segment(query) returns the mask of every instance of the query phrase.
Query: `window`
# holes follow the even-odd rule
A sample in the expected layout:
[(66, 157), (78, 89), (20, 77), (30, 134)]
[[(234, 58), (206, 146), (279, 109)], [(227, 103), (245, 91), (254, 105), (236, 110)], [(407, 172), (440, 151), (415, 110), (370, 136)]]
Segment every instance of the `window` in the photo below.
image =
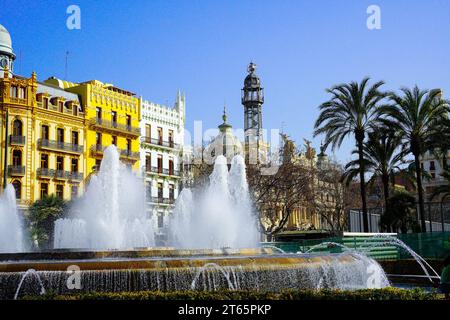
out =
[(159, 214), (158, 212), (158, 228), (163, 228), (164, 224), (164, 215), (161, 211)]
[(151, 138), (151, 125), (147, 124), (145, 126), (145, 135), (147, 138)]
[(434, 161), (430, 161), (430, 169), (431, 171), (435, 171), (436, 170), (435, 166), (435, 162)]
[(17, 98), (17, 86), (11, 86), (10, 91), (10, 96), (13, 98)]
[(49, 102), (48, 98), (44, 98), (43, 101), (43, 107), (44, 109), (48, 109)]
[(102, 117), (102, 109), (99, 107), (97, 107), (96, 110), (96, 116), (97, 122), (101, 123)]
[(49, 162), (49, 158), (48, 154), (41, 154), (41, 168), (48, 169)]
[(126, 124), (129, 129), (131, 126), (131, 117), (130, 115), (126, 115)]
[(173, 134), (173, 130), (169, 130), (169, 146), (173, 148), (174, 144)]
[(130, 139), (127, 139), (126, 148), (127, 152), (130, 153), (131, 151), (131, 145), (132, 143)]
[(21, 182), (17, 180), (15, 180), (12, 184), (15, 190), (16, 199), (21, 199)]
[(21, 99), (25, 99), (25, 88), (21, 87), (19, 87), (18, 94), (19, 92), (18, 97)]
[(48, 183), (41, 183), (40, 186), (40, 198), (42, 199), (48, 196)]
[(16, 119), (13, 123), (13, 136), (22, 136), (22, 122), (20, 120)]
[(111, 141), (112, 145), (118, 146), (117, 145), (117, 136), (113, 136), (111, 137), (112, 143)]
[(163, 139), (163, 131), (161, 127), (159, 127), (157, 128), (158, 136), (158, 144), (161, 145), (162, 145)]
[(147, 154), (145, 160), (145, 166), (146, 172), (151, 172), (151, 155), (149, 154)]
[(57, 140), (58, 144), (63, 144), (64, 142), (64, 129), (62, 128), (57, 128)]
[(78, 186), (74, 185), (72, 186), (71, 187), (71, 199), (76, 199), (78, 196)]
[(64, 103), (61, 101), (59, 101), (58, 104), (58, 110), (59, 112), (63, 112), (64, 107)]
[(74, 104), (72, 107), (72, 114), (75, 116), (79, 115), (78, 114), (78, 106)]
[(169, 175), (174, 175), (174, 161), (173, 159), (169, 159)]
[(170, 200), (174, 200), (174, 186), (175, 185), (171, 184), (169, 186), (169, 198)]
[(117, 127), (117, 113), (116, 111), (112, 111), (111, 116), (111, 120), (114, 127)]
[(18, 166), (22, 166), (22, 151), (20, 150), (14, 150), (13, 153), (13, 166), (18, 167)]
[(49, 140), (49, 126), (45, 125), (42, 125), (41, 130), (41, 138), (44, 140)]
[(72, 158), (71, 161), (71, 172), (75, 173), (78, 172), (78, 159), (76, 158)]
[(162, 183), (158, 183), (158, 198), (161, 199), (163, 198), (163, 185)]
[(97, 149), (101, 148), (102, 142), (102, 134), (97, 132), (96, 133), (96, 141)]
[(76, 131), (72, 131), (72, 145), (78, 145), (79, 143), (79, 133)]
[(95, 161), (95, 165), (93, 169), (95, 170), (93, 171), (99, 171), (100, 169), (101, 164), (101, 160), (100, 159), (96, 159)]
[(151, 202), (152, 198), (152, 184), (151, 182), (147, 182), (146, 185), (146, 201)]
[(157, 161), (158, 173), (162, 173), (163, 163), (162, 155), (158, 155)]
[(56, 195), (58, 199), (63, 199), (64, 197), (64, 186), (61, 184), (57, 184), (56, 187)]
[(56, 169), (61, 171), (64, 170), (64, 157), (62, 156), (57, 156), (56, 159)]
[(431, 173), (431, 178), (434, 179), (436, 178), (436, 176), (434, 172)]

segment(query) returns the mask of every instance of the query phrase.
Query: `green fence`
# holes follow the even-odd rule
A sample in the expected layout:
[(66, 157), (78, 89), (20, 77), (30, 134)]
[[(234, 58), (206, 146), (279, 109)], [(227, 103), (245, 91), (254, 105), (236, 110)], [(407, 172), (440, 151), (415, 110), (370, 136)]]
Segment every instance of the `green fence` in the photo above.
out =
[[(372, 257), (379, 260), (392, 259), (407, 259), (412, 257), (404, 250), (394, 245), (385, 244), (385, 240), (381, 238), (359, 235), (353, 235), (351, 236), (326, 238), (322, 239), (308, 239), (289, 242), (279, 242), (269, 243), (287, 252), (292, 253), (301, 252), (305, 252), (317, 245), (326, 242), (331, 242), (340, 244), (351, 249), (361, 250), (366, 249), (367, 254)], [(441, 259), (450, 253), (450, 232), (437, 232), (433, 233), (398, 234), (397, 237), (424, 258), (430, 258)], [(322, 245), (313, 249), (313, 252), (332, 253), (338, 253), (344, 250), (338, 246), (332, 246)]]

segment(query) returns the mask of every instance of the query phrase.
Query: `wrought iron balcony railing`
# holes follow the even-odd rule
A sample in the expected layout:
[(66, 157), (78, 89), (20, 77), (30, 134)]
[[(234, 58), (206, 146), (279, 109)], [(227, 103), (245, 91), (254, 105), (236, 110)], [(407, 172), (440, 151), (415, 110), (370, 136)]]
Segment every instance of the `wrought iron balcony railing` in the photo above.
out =
[(80, 154), (83, 153), (83, 147), (84, 146), (75, 144), (56, 141), (52, 140), (44, 139), (38, 139), (38, 147), (43, 149), (47, 149), (58, 150), (67, 152)]
[[(135, 160), (138, 160), (140, 156), (139, 152), (135, 152), (130, 150), (122, 149), (118, 149), (119, 153), (121, 157), (131, 158)], [(92, 145), (91, 148), (91, 152), (95, 154), (103, 154), (107, 146), (101, 145)]]
[(173, 198), (155, 197), (147, 197), (147, 201), (150, 202), (160, 204), (173, 204), (175, 203), (175, 199)]
[(48, 178), (52, 178), (64, 180), (81, 181), (83, 180), (83, 173), (79, 172), (71, 172), (63, 170), (59, 170), (44, 168), (38, 168), (37, 172), (37, 176), (39, 177)]
[(140, 128), (129, 125), (119, 123), (114, 121), (106, 120), (102, 118), (95, 118), (91, 120), (91, 125), (108, 129), (116, 131), (124, 132), (133, 134), (134, 135), (140, 135)]
[(175, 143), (172, 141), (163, 141), (162, 139), (158, 139), (145, 136), (141, 138), (141, 142), (157, 146), (162, 146), (168, 148), (178, 149), (180, 148), (180, 144)]
[(8, 166), (8, 172), (9, 176), (24, 176), (25, 174), (25, 166), (9, 165)]
[(11, 135), (10, 136), (10, 144), (13, 145), (25, 145), (26, 139), (26, 137), (25, 136)]
[(150, 166), (146, 166), (145, 171), (149, 173), (153, 173), (166, 175), (175, 176), (179, 176), (180, 174), (179, 170), (173, 170), (160, 167)]

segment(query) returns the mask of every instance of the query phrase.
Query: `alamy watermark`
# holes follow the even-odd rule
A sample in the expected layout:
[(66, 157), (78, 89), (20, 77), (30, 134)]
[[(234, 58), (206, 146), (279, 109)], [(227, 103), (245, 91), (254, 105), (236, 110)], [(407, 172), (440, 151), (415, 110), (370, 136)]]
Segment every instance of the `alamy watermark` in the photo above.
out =
[(66, 12), (69, 16), (68, 16), (66, 21), (66, 25), (69, 30), (80, 30), (81, 28), (81, 10), (79, 6), (77, 5), (71, 5), (67, 7)]
[(381, 8), (377, 5), (370, 5), (369, 7), (368, 5), (366, 12), (369, 16), (368, 16), (366, 21), (366, 25), (369, 30), (377, 30), (381, 29)]

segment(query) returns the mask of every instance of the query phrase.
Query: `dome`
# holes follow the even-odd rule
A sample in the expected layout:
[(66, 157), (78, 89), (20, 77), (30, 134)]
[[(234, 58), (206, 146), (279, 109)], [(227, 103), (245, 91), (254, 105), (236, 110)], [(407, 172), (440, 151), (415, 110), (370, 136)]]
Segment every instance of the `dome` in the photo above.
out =
[(12, 42), (10, 34), (6, 28), (0, 24), (0, 52), (8, 54), (14, 57), (14, 55), (12, 47)]
[(249, 74), (247, 76), (244, 81), (244, 87), (249, 88), (256, 88), (260, 87), (260, 80), (258, 76), (257, 76), (255, 72), (256, 70), (256, 63), (255, 65), (252, 61), (248, 66), (247, 70)]

